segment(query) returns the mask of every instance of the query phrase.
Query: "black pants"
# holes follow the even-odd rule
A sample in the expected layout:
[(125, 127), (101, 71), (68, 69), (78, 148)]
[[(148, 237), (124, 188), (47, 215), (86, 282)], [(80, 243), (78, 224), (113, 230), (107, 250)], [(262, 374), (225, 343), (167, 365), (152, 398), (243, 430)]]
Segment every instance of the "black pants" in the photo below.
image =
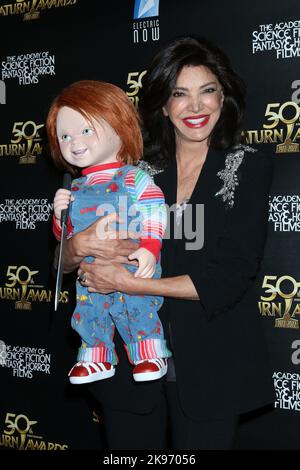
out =
[(203, 421), (193, 420), (185, 416), (181, 408), (178, 398), (176, 383), (166, 383), (165, 394), (158, 405), (151, 413), (145, 414), (135, 414), (130, 412), (114, 410), (106, 407), (103, 412), (108, 447), (109, 449), (148, 450), (152, 449), (197, 450), (216, 450), (232, 449), (234, 444), (234, 440), (238, 422), (238, 417), (234, 416), (224, 419), (208, 421)]

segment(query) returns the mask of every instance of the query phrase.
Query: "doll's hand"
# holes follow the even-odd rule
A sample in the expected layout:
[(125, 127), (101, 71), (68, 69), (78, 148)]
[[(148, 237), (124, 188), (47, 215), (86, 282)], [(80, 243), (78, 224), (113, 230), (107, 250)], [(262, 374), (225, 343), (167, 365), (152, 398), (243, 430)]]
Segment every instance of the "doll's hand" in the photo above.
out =
[(145, 248), (139, 248), (128, 256), (128, 259), (131, 260), (137, 259), (139, 264), (139, 269), (135, 272), (134, 277), (151, 278), (155, 272), (156, 266), (156, 259), (154, 255), (149, 251)]
[(56, 220), (59, 226), (61, 225), (60, 221), (61, 217), (61, 211), (68, 208), (69, 205), (71, 200), (71, 191), (64, 189), (60, 188), (62, 189), (58, 189), (55, 195), (54, 200), (54, 212)]

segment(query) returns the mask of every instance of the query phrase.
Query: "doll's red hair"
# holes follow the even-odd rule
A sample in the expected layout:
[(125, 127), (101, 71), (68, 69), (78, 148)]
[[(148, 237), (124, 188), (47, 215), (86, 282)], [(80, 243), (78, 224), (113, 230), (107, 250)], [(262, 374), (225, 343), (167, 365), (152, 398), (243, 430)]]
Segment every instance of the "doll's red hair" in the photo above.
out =
[(47, 117), (46, 126), (51, 153), (53, 159), (58, 166), (75, 174), (75, 168), (65, 161), (61, 153), (56, 132), (56, 125), (57, 115), (60, 109), (65, 106), (71, 108), (79, 113), (92, 124), (93, 120), (99, 120), (104, 119), (115, 131), (119, 136), (123, 143), (117, 156), (118, 160), (127, 164), (132, 164), (141, 158), (143, 149), (143, 144), (138, 114), (133, 104), (122, 89), (112, 84), (104, 82), (91, 80), (77, 81), (66, 88), (56, 97), (51, 106)]

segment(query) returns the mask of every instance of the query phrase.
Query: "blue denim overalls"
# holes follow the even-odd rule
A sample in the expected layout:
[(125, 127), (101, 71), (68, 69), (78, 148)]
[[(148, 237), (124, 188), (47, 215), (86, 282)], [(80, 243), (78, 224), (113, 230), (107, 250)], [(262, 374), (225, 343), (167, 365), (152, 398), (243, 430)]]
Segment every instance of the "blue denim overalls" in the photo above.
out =
[[(129, 361), (134, 363), (140, 360), (161, 357), (170, 357), (172, 353), (168, 350), (163, 334), (163, 328), (157, 313), (163, 302), (163, 297), (143, 295), (131, 295), (119, 292), (108, 294), (90, 293), (78, 280), (76, 284), (77, 294), (77, 303), (72, 318), (72, 326), (82, 338), (82, 344), (78, 354), (78, 361), (107, 362), (116, 365), (118, 361), (113, 341), (115, 326), (122, 337)], [(127, 229), (137, 231), (141, 229), (138, 214), (130, 215), (134, 204), (125, 184), (126, 173), (135, 167), (128, 165), (119, 168), (109, 182), (92, 185), (86, 185), (86, 176), (74, 180), (72, 184), (72, 194), (75, 198), (70, 207), (70, 215), (74, 231), (74, 234), (85, 229), (102, 216), (115, 211), (124, 222), (115, 224), (120, 230)], [(159, 278), (161, 274), (161, 267), (158, 261), (153, 278)], [(137, 268), (133, 266), (125, 265), (128, 270), (135, 272)], [(92, 262), (94, 258), (88, 257), (85, 261)]]

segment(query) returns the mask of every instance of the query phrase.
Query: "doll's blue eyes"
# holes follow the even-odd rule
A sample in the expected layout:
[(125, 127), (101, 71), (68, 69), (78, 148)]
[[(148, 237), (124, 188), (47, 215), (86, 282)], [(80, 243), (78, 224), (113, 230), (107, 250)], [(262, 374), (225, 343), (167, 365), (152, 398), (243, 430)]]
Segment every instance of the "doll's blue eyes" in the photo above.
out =
[[(86, 136), (90, 136), (93, 135), (93, 129), (91, 128), (86, 128), (82, 130), (82, 135)], [(71, 140), (71, 136), (67, 134), (63, 134), (61, 137), (61, 140), (64, 142), (70, 142)]]
[(85, 128), (82, 133), (84, 134), (82, 135), (87, 135), (89, 136), (93, 134), (93, 129), (89, 128)]

